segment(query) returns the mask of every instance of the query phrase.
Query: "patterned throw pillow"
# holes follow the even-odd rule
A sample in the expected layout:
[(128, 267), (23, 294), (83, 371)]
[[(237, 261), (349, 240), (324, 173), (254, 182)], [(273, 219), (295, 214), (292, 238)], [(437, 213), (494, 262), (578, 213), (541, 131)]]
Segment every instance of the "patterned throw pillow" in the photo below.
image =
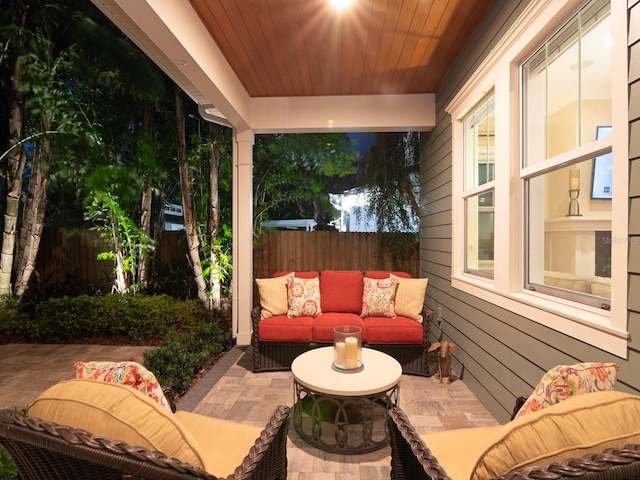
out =
[(363, 280), (364, 284), (363, 299), (361, 317), (381, 317), (394, 318), (396, 314), (394, 305), (397, 286), (397, 278), (392, 277), (381, 279), (377, 279), (365, 277)]
[(612, 390), (616, 382), (619, 365), (612, 363), (581, 363), (573, 365), (558, 365), (546, 373), (518, 412), (515, 418), (534, 412), (557, 403), (568, 398), (573, 395), (602, 391)]
[(319, 278), (309, 278), (287, 277), (288, 306), (287, 317), (315, 317), (321, 314), (321, 301), (319, 283)]
[(136, 362), (129, 361), (117, 362), (96, 361), (84, 362), (79, 361), (75, 363), (76, 373), (76, 378), (89, 379), (113, 383), (128, 385), (147, 395), (158, 402), (161, 405), (171, 411), (171, 408), (154, 374), (141, 365)]

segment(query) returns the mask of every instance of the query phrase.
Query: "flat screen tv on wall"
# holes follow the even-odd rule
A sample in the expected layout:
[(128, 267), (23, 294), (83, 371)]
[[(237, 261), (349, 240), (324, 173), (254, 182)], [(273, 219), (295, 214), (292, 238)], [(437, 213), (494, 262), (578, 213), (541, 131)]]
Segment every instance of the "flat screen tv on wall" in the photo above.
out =
[[(608, 153), (595, 157), (593, 161), (592, 183), (591, 194), (592, 199), (612, 199), (612, 152)], [(611, 135), (612, 131), (612, 126), (597, 126), (596, 139), (604, 138)]]

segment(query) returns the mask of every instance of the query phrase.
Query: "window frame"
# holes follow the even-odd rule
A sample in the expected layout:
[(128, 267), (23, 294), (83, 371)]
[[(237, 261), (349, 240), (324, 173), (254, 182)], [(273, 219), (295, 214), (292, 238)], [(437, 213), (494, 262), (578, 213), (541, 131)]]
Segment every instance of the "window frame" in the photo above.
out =
[[(452, 121), (452, 283), (453, 287), (584, 342), (623, 358), (628, 355), (627, 306), (627, 241), (628, 225), (628, 137), (627, 58), (627, 12), (625, 2), (611, 1), (612, 43), (612, 137), (589, 143), (585, 149), (585, 157), (611, 148), (616, 161), (613, 178), (612, 223), (612, 280), (611, 309), (607, 310), (525, 289), (525, 202), (524, 179), (538, 172), (540, 168), (521, 167), (522, 151), (520, 129), (523, 125), (520, 68), (523, 62), (586, 4), (588, 0), (568, 0), (553, 2), (533, 0), (518, 19), (445, 108)], [(465, 198), (488, 188), (486, 183), (475, 189), (464, 190), (463, 121), (473, 109), (493, 89), (495, 93), (495, 177), (494, 181), (495, 231), (501, 234), (495, 236), (494, 250), (502, 253), (494, 259), (494, 279), (465, 273), (465, 243)], [(550, 160), (562, 162), (562, 154)], [(571, 158), (576, 159), (576, 151), (572, 150)]]
[[(480, 163), (478, 159), (478, 150), (474, 149), (473, 153), (466, 152), (463, 147), (464, 158), (463, 163), (464, 176), (463, 185), (463, 197), (465, 204), (465, 212), (464, 216), (465, 226), (469, 226), (470, 220), (469, 201), (473, 198), (478, 198), (478, 206), (480, 196), (492, 192), (492, 200), (491, 210), (495, 217), (495, 172), (495, 148), (494, 146), (493, 171), (493, 177), (480, 184), (478, 170)], [(461, 121), (463, 129), (464, 143), (465, 148), (469, 145), (469, 130), (466, 125), (467, 121), (483, 110), (495, 112), (495, 93), (492, 89), (478, 102), (468, 112)], [(474, 269), (469, 266), (471, 262), (469, 255), (469, 236), (465, 234), (465, 273), (491, 279), (493, 278), (493, 273), (484, 272), (479, 268)], [(475, 221), (479, 232), (479, 208), (473, 212), (476, 216)], [(478, 135), (473, 135), (473, 145), (477, 146)], [(480, 263), (480, 258), (475, 258), (476, 263)], [(495, 233), (495, 220), (492, 228)], [(475, 246), (479, 250), (478, 241)], [(464, 230), (468, 234), (468, 227)], [(496, 261), (494, 256), (491, 262)], [(495, 142), (495, 130), (494, 132), (494, 144)]]

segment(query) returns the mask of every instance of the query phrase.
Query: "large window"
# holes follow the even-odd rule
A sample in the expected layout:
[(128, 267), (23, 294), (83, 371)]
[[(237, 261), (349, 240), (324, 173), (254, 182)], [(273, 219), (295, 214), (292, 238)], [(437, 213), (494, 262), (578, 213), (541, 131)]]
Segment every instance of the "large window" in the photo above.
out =
[(472, 75), (446, 108), (452, 119), (452, 287), (620, 356), (627, 355), (627, 281), (628, 169), (626, 3), (607, 0), (532, 0), (506, 35)]
[(595, 160), (604, 150), (611, 152), (611, 128), (603, 135), (604, 127), (612, 124), (611, 70), (611, 16), (608, 0), (592, 0), (577, 13), (522, 65), (523, 117), (522, 131), (527, 210), (527, 257), (525, 286), (529, 289), (599, 307), (610, 308), (610, 242), (606, 243), (611, 231), (611, 199), (592, 198), (592, 182), (602, 174), (594, 171)]

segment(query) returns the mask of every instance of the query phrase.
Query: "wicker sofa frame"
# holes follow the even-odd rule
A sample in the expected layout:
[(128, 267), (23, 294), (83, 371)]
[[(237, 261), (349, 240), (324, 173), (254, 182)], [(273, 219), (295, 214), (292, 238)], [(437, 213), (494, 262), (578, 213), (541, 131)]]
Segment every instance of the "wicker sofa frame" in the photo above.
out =
[[(580, 478), (587, 480), (628, 480), (640, 478), (640, 445), (630, 444), (621, 448), (609, 449), (597, 454), (589, 454), (579, 458), (568, 458), (560, 462), (554, 462), (519, 470), (514, 470), (499, 478), (499, 480), (566, 480)], [(389, 412), (388, 419), (391, 441), (391, 480), (451, 480), (436, 458), (424, 443), (404, 412), (398, 407), (393, 407)]]
[[(257, 306), (251, 311), (252, 327), (253, 371), (257, 372), (290, 370), (291, 364), (295, 358), (301, 354), (314, 348), (331, 345), (317, 342), (306, 343), (288, 342), (267, 342), (258, 340), (258, 324), (261, 314), (261, 307)], [(392, 356), (401, 364), (403, 373), (422, 376), (430, 376), (427, 360), (427, 352), (430, 344), (429, 337), (429, 328), (435, 312), (424, 307), (422, 313), (423, 339), (422, 344), (409, 345), (405, 344), (364, 344), (365, 347), (372, 348)]]
[[(157, 452), (82, 430), (26, 416), (13, 410), (0, 410), (0, 443), (14, 460), (22, 480), (54, 479), (87, 480), (118, 480), (127, 479), (181, 480), (194, 479), (219, 480), (219, 478), (191, 465)], [(241, 464), (226, 480), (285, 480), (287, 475), (286, 442), (291, 409), (286, 406), (279, 406)]]

